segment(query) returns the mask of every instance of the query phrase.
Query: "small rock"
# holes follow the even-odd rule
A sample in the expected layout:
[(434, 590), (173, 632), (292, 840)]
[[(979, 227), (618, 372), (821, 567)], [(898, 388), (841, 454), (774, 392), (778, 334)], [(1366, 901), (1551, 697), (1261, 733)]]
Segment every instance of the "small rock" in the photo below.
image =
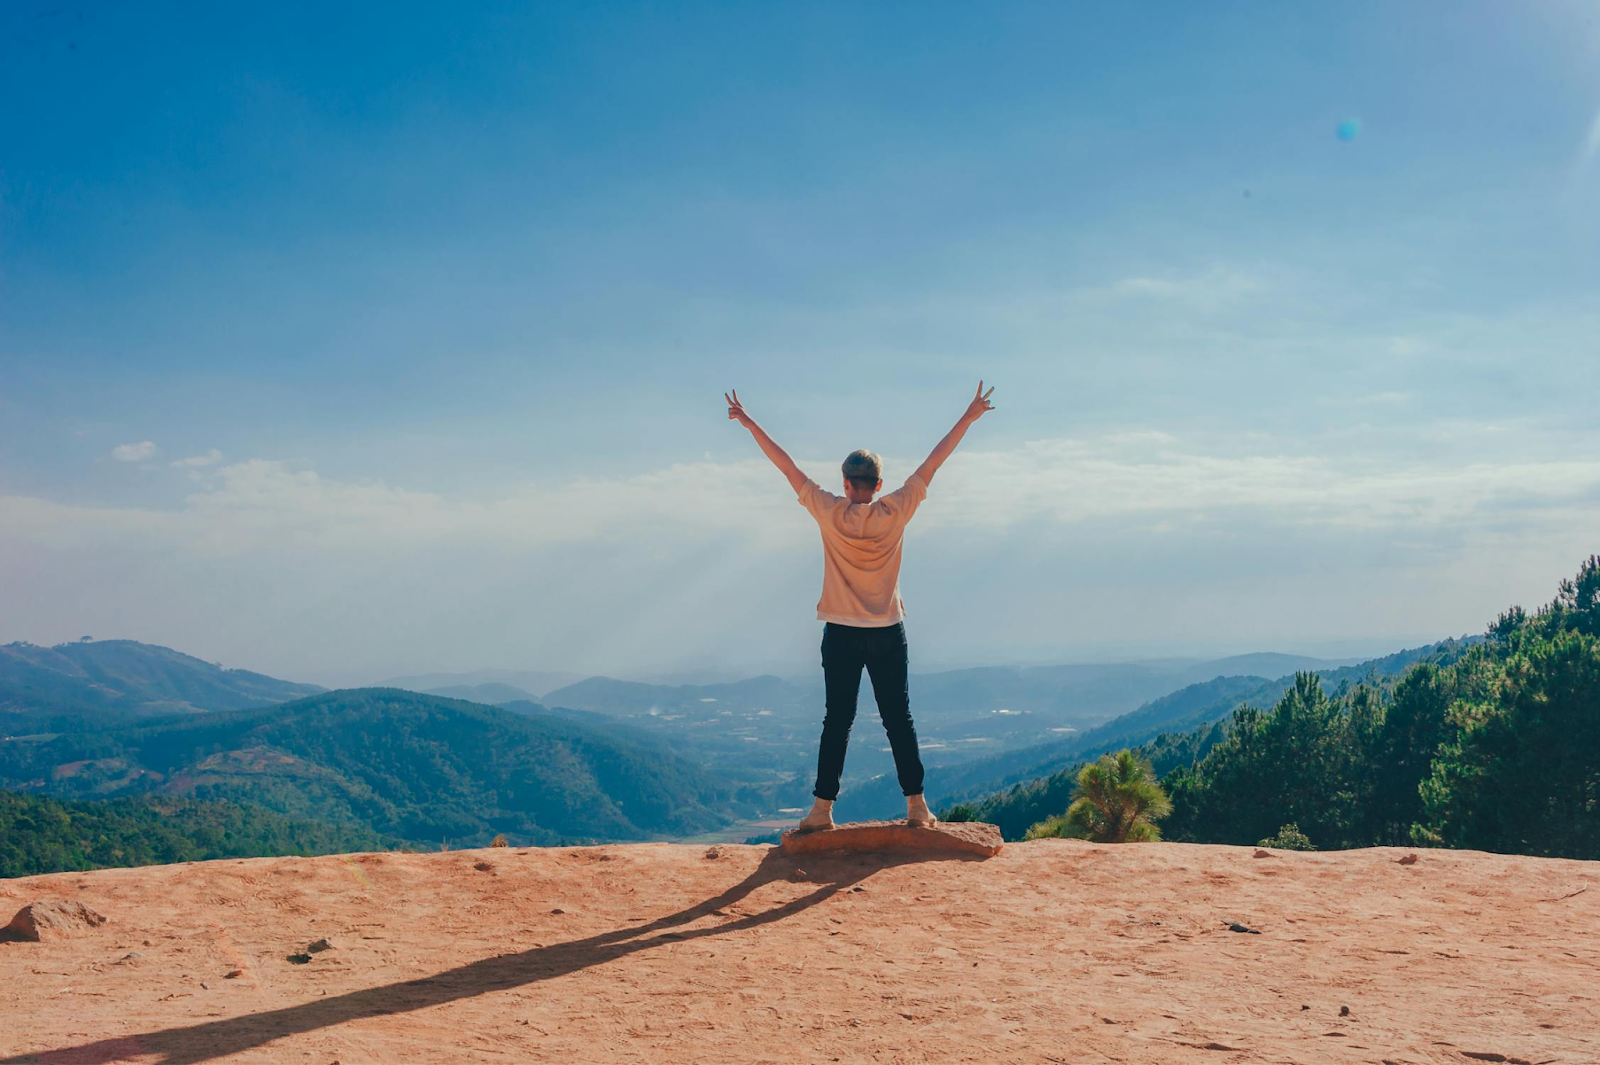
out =
[(494, 870), (494, 866), (490, 863), (486, 861), (479, 861), (474, 864), (474, 869), (481, 872), (491, 872)]
[(335, 945), (328, 938), (322, 938), (309, 944), (306, 949), (308, 953), (318, 953), (333, 949), (335, 949)]
[(1350, 1015), (1350, 1008), (1346, 1005), (1340, 1007), (1340, 1017), (1346, 1017)]
[(1264, 849), (1259, 848), (1254, 851), (1253, 857), (1258, 859), (1261, 858), (1269, 858), (1274, 856), (1270, 852)]
[(203, 989), (208, 990), (210, 989), (210, 984), (206, 982), (202, 981), (199, 986)]
[(549, 911), (551, 915), (561, 915), (567, 913), (564, 909), (557, 907)]
[(863, 887), (858, 885), (852, 887), (851, 890), (853, 892), (865, 892), (866, 889)]
[(707, 859), (717, 859), (721, 857), (724, 852), (721, 846), (714, 845), (705, 850), (704, 857)]
[(90, 931), (106, 923), (105, 917), (81, 903), (73, 900), (45, 900), (25, 905), (0, 932), (0, 940), (15, 940), (33, 942), (54, 941)]
[(140, 952), (128, 952), (123, 958), (119, 960), (119, 964), (127, 963), (139, 960), (145, 956)]
[(1312, 1008), (1308, 1005), (1303, 1004), (1300, 1008), (1301, 1011), (1308, 1011)]
[(1250, 927), (1237, 922), (1233, 922), (1228, 925), (1230, 931), (1239, 933), (1260, 934), (1259, 930)]
[(244, 974), (245, 970), (241, 969), (234, 969), (225, 974), (225, 979), (234, 979), (238, 978)]
[(1419, 859), (1417, 854), (1410, 853), (1398, 859), (1396, 863), (1403, 865), (1411, 865), (1416, 863)]
[(303, 953), (293, 954), (287, 956), (287, 960), (292, 964), (301, 965), (308, 964), (312, 959), (310, 954)]

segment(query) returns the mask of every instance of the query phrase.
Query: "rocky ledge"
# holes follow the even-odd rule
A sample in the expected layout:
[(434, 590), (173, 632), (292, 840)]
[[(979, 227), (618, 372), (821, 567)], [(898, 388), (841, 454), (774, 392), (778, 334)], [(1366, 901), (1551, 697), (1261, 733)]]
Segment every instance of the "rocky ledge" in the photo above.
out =
[(931, 826), (915, 826), (903, 821), (871, 821), (842, 823), (831, 829), (815, 830), (801, 833), (792, 829), (782, 833), (780, 845), (786, 854), (829, 852), (871, 852), (894, 851), (970, 854), (991, 857), (999, 853), (1004, 845), (997, 825), (978, 822), (939, 822)]

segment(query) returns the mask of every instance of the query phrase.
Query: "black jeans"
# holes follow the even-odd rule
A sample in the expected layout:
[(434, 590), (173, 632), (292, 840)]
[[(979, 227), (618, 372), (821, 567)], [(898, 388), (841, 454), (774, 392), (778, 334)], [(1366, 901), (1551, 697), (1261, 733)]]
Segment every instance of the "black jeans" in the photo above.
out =
[(826, 691), (826, 713), (820, 741), (814, 797), (830, 800), (837, 799), (850, 731), (855, 717), (862, 669), (866, 668), (894, 757), (899, 785), (906, 796), (922, 794), (924, 772), (909, 706), (907, 642), (903, 622), (890, 627), (859, 627), (825, 623), (821, 649)]

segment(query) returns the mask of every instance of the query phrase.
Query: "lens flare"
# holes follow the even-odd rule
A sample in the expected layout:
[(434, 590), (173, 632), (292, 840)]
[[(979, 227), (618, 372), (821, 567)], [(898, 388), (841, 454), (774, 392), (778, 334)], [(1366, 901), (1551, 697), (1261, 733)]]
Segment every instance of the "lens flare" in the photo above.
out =
[(1351, 117), (1341, 121), (1336, 128), (1336, 135), (1339, 140), (1346, 142), (1352, 141), (1360, 134), (1362, 125), (1360, 119)]

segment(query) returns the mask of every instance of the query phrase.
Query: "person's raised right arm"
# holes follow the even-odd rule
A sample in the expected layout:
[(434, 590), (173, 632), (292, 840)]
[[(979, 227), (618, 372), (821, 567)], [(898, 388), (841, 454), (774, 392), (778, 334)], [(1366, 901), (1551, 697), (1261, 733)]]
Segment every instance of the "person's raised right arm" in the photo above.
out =
[(729, 418), (737, 421), (751, 433), (761, 450), (786, 477), (797, 495), (809, 479), (799, 469), (787, 453), (769, 437), (766, 433), (745, 411), (734, 389), (731, 395), (724, 393), (729, 406)]
[(987, 401), (994, 390), (992, 386), (985, 394), (981, 379), (975, 396), (957, 423), (940, 441), (915, 473), (925, 485), (929, 484), (937, 471), (954, 451), (968, 428), (985, 413), (996, 408)]

